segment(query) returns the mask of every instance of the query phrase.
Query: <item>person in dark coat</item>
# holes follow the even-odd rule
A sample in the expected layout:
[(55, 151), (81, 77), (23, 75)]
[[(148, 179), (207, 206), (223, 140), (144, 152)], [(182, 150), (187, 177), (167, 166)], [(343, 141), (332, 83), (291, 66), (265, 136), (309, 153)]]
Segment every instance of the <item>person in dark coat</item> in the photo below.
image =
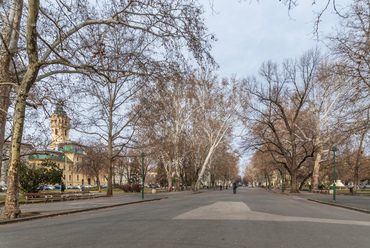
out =
[(233, 194), (236, 194), (236, 191), (237, 185), (235, 181), (233, 184)]
[(61, 192), (63, 193), (65, 189), (65, 185), (63, 184), (61, 184)]

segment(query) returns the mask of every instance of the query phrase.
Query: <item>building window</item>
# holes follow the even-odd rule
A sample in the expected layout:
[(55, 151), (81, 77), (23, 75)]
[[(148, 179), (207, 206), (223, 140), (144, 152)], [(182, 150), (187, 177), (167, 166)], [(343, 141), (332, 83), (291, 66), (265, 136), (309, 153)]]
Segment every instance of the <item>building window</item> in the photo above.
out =
[(77, 180), (79, 180), (79, 175), (77, 175)]
[(69, 180), (71, 180), (71, 175), (69, 175)]
[(71, 171), (71, 165), (69, 165), (69, 171)]
[(67, 130), (65, 130), (65, 136), (67, 136)]
[(65, 175), (63, 175), (63, 179), (65, 180)]
[(58, 169), (60, 169), (60, 164), (58, 162)]
[(59, 130), (55, 129), (55, 135), (58, 135), (58, 131)]
[(65, 164), (63, 164), (63, 168), (65, 171), (66, 167)]

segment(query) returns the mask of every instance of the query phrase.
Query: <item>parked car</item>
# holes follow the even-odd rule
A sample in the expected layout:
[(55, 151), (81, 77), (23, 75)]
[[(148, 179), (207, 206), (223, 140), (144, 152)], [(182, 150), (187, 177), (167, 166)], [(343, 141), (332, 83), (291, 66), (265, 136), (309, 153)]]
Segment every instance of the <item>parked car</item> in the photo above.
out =
[(4, 185), (0, 187), (0, 191), (7, 191), (7, 186)]
[(45, 189), (47, 185), (39, 185), (37, 188), (37, 190), (42, 191), (40, 190), (45, 190)]
[(45, 185), (44, 188), (44, 190), (55, 190), (56, 188), (54, 186), (50, 185)]
[(67, 185), (67, 189), (72, 189), (74, 187), (71, 185)]
[(54, 185), (55, 189), (60, 190), (61, 189), (61, 185), (55, 185), (55, 187)]

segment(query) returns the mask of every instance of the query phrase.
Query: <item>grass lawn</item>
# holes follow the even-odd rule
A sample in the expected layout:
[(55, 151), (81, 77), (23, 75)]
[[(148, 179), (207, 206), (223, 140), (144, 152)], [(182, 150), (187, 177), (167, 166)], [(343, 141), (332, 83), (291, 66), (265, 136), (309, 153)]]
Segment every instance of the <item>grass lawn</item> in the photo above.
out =
[[(370, 195), (370, 189), (358, 189), (357, 192), (358, 195)], [(338, 193), (341, 194), (351, 194), (349, 190), (350, 189), (347, 189), (343, 190), (336, 190), (337, 195)]]

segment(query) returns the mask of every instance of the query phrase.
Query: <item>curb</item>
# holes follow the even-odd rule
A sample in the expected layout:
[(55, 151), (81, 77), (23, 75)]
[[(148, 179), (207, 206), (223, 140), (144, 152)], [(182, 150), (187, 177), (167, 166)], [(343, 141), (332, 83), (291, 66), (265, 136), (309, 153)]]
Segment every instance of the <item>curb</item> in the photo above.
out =
[[(314, 199), (306, 198), (309, 202), (310, 201), (322, 204), (338, 207), (355, 211), (361, 212), (363, 213), (370, 214), (370, 210), (363, 209), (355, 207), (348, 206), (342, 205), (335, 203), (328, 202), (317, 200)], [(288, 193), (282, 193), (278, 192), (268, 191), (268, 192), (280, 195), (292, 196), (292, 194)]]
[(84, 209), (70, 211), (62, 212), (51, 214), (42, 214), (38, 216), (28, 217), (23, 218), (13, 219), (2, 221), (0, 221), (0, 225), (3, 225), (12, 223), (16, 223), (33, 220), (38, 219), (47, 218), (65, 215), (74, 214), (79, 213), (92, 211), (110, 208), (122, 206), (135, 204), (149, 202), (163, 200), (168, 198), (169, 197), (165, 197), (163, 198), (157, 198), (148, 200), (144, 200), (131, 202), (117, 204), (106, 206), (97, 207)]
[(347, 209), (356, 211), (368, 214), (370, 214), (370, 210), (369, 210), (353, 207), (341, 205), (334, 203), (326, 202), (318, 200), (312, 199), (307, 198), (308, 201), (316, 202), (317, 203), (329, 205), (333, 206)]

